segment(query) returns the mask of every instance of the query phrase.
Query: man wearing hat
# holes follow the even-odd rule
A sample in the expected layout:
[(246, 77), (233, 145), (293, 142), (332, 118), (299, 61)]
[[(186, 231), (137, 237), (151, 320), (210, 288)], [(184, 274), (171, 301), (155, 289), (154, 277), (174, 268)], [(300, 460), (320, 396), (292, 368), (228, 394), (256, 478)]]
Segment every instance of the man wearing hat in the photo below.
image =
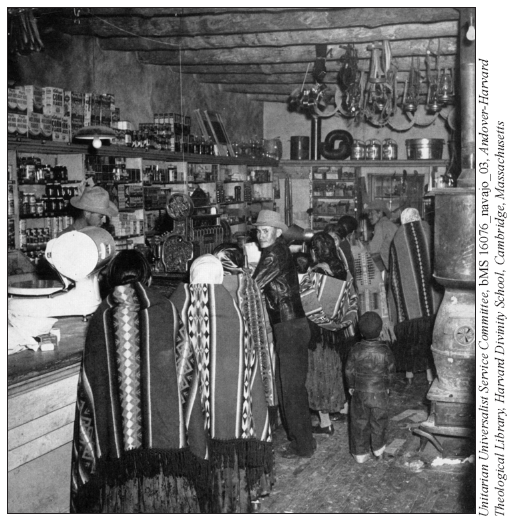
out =
[(109, 196), (106, 190), (97, 186), (86, 187), (81, 195), (70, 198), (70, 204), (81, 211), (74, 223), (63, 230), (58, 236), (68, 232), (80, 230), (88, 226), (100, 227), (104, 221), (105, 216), (113, 217), (118, 215), (118, 210), (114, 204), (110, 201)]
[(389, 256), (390, 246), (398, 226), (389, 220), (390, 214), (384, 201), (376, 200), (367, 205), (366, 209), (368, 212), (369, 221), (374, 227), (373, 239), (368, 244), (367, 249), (381, 270), (389, 270)]
[(257, 236), (261, 249), (261, 257), (253, 275), (255, 280), (265, 297), (269, 317), (273, 330), (277, 357), (276, 368), (276, 381), (282, 421), (292, 445), (281, 454), (287, 458), (312, 456), (316, 446), (312, 433), (307, 391), (305, 385), (308, 368), (308, 344), (310, 337), (310, 330), (301, 302), (298, 276), (292, 255), (283, 237), (288, 228), (278, 213), (270, 210), (261, 210), (256, 223)]

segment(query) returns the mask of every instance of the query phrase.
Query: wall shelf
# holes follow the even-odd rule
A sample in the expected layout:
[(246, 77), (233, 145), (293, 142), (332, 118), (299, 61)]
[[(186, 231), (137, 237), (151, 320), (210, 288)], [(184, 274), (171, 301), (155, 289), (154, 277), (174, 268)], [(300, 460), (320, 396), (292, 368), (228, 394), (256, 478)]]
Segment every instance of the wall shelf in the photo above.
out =
[(199, 163), (229, 165), (266, 166), (278, 166), (278, 161), (267, 158), (237, 157), (225, 157), (219, 156), (178, 153), (167, 151), (139, 148), (133, 148), (124, 146), (106, 145), (99, 149), (95, 149), (88, 145), (73, 143), (69, 143), (35, 140), (23, 138), (8, 137), (8, 149), (37, 154), (85, 154), (101, 156), (110, 156), (130, 158), (142, 158), (148, 160), (175, 162)]

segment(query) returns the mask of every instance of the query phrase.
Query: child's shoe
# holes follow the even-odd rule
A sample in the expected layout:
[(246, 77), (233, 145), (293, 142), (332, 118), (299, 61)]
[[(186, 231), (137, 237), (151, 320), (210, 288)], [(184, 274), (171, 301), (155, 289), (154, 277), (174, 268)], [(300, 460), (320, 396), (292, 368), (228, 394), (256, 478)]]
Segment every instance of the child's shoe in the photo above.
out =
[(357, 463), (362, 464), (369, 460), (370, 458), (370, 454), (368, 453), (369, 454), (359, 455), (352, 455)]

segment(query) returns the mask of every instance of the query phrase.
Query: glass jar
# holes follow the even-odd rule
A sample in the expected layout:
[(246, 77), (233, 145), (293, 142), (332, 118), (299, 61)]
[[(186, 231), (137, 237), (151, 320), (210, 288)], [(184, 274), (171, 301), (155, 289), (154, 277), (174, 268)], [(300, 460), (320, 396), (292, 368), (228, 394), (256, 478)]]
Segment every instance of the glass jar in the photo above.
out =
[(376, 139), (371, 139), (366, 141), (366, 160), (381, 160), (381, 142)]
[(382, 160), (398, 160), (398, 147), (396, 141), (392, 139), (387, 139), (383, 141), (382, 148)]
[(361, 160), (365, 159), (366, 155), (365, 145), (363, 141), (359, 140), (353, 140), (351, 148), (351, 159), (356, 160)]

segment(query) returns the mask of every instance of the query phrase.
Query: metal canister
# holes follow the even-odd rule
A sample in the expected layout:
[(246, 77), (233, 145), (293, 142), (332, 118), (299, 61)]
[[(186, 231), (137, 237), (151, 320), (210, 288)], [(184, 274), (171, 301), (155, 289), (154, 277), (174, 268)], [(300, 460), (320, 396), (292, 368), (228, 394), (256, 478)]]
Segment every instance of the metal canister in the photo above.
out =
[(26, 250), (27, 246), (27, 237), (26, 232), (23, 232), (23, 234), (20, 230), (19, 240), (20, 244), (20, 249), (22, 250)]
[(398, 148), (397, 143), (391, 139), (387, 139), (383, 141), (382, 148), (382, 160), (398, 160)]
[(351, 159), (356, 160), (361, 160), (365, 159), (366, 154), (365, 145), (363, 141), (359, 140), (353, 140), (351, 148)]
[(9, 186), (8, 195), (8, 216), (10, 216), (14, 215), (14, 197), (12, 185)]
[(36, 202), (36, 215), (41, 216), (43, 216), (44, 212), (44, 205), (42, 200), (41, 199), (37, 199)]
[(36, 214), (36, 200), (35, 195), (34, 193), (30, 193), (29, 198), (29, 214), (34, 215)]
[(366, 160), (381, 160), (381, 142), (376, 139), (371, 139), (366, 141)]
[(234, 197), (236, 201), (241, 201), (241, 188), (240, 186), (236, 186), (234, 189)]

